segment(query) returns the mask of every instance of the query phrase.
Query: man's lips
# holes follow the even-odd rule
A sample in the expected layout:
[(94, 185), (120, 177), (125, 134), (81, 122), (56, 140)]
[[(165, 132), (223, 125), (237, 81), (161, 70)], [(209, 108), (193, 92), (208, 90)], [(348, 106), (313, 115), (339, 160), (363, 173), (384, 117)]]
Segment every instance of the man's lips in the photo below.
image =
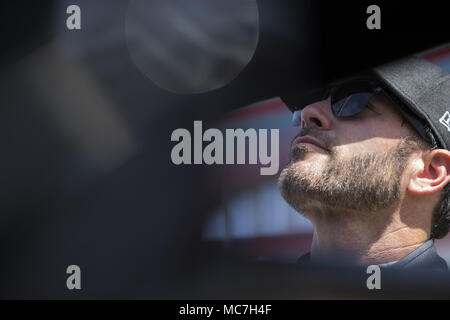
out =
[(296, 137), (298, 138), (294, 139), (293, 146), (297, 146), (297, 145), (302, 143), (304, 144), (308, 144), (314, 146), (314, 147), (319, 149), (324, 152), (329, 152), (329, 150), (324, 147), (319, 141), (315, 139), (310, 136), (304, 136), (300, 137)]

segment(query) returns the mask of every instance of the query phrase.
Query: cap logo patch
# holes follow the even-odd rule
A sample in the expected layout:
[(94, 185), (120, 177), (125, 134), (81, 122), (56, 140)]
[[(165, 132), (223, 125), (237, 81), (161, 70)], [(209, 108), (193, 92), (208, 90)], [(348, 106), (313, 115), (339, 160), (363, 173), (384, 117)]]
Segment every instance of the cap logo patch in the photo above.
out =
[(440, 123), (444, 125), (450, 133), (450, 112), (447, 111), (440, 119)]

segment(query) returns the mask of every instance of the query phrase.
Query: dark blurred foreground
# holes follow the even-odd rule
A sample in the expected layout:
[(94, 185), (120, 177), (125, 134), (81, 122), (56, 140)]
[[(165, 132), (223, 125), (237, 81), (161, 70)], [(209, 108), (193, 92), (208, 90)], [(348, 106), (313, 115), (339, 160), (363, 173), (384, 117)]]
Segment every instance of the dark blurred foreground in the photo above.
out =
[(215, 265), (209, 265), (203, 271), (200, 267), (187, 282), (182, 280), (164, 297), (171, 299), (235, 299), (239, 300), (260, 299), (264, 300), (317, 299), (450, 299), (450, 275), (426, 271), (400, 272), (381, 270), (381, 289), (375, 289), (369, 290), (366, 283), (369, 276), (364, 268), (336, 268), (326, 267), (302, 268), (298, 266), (274, 264), (240, 263), (218, 260)]

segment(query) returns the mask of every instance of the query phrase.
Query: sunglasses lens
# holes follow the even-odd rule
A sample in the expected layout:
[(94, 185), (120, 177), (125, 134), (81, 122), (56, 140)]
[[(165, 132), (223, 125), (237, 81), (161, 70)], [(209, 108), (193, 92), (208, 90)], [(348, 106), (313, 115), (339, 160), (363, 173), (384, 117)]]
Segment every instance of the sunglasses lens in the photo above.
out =
[(300, 126), (301, 124), (301, 110), (296, 110), (298, 111), (294, 111), (292, 121), (292, 125), (295, 126)]
[(348, 96), (336, 102), (332, 103), (332, 108), (333, 114), (337, 117), (341, 118), (350, 117), (354, 116), (361, 112), (367, 105), (369, 101), (373, 95), (373, 93), (369, 93), (355, 93)]
[[(362, 111), (367, 105), (369, 101), (373, 95), (373, 93), (354, 93), (336, 102), (331, 105), (333, 113), (336, 117), (341, 118), (351, 117), (356, 115)], [(296, 110), (293, 114), (292, 122), (293, 126), (300, 126), (301, 122), (301, 110)]]

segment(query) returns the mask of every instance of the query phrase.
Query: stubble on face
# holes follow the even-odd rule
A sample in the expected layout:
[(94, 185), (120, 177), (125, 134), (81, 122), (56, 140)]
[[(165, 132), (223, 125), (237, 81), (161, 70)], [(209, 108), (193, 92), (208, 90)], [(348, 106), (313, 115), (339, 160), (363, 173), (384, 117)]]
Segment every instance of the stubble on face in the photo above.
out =
[(396, 146), (384, 151), (367, 151), (348, 157), (343, 157), (332, 145), (336, 142), (326, 138), (322, 133), (310, 129), (306, 134), (303, 132), (299, 135), (309, 135), (321, 139), (330, 151), (326, 162), (321, 165), (304, 163), (303, 161), (310, 150), (303, 145), (295, 146), (291, 149), (289, 165), (282, 171), (279, 180), (279, 189), (284, 199), (296, 210), (307, 216), (313, 214), (314, 209), (318, 207), (332, 211), (356, 211), (369, 213), (388, 208), (396, 204), (399, 199), (401, 191), (401, 179), (411, 154), (418, 148), (411, 137), (402, 138)]

